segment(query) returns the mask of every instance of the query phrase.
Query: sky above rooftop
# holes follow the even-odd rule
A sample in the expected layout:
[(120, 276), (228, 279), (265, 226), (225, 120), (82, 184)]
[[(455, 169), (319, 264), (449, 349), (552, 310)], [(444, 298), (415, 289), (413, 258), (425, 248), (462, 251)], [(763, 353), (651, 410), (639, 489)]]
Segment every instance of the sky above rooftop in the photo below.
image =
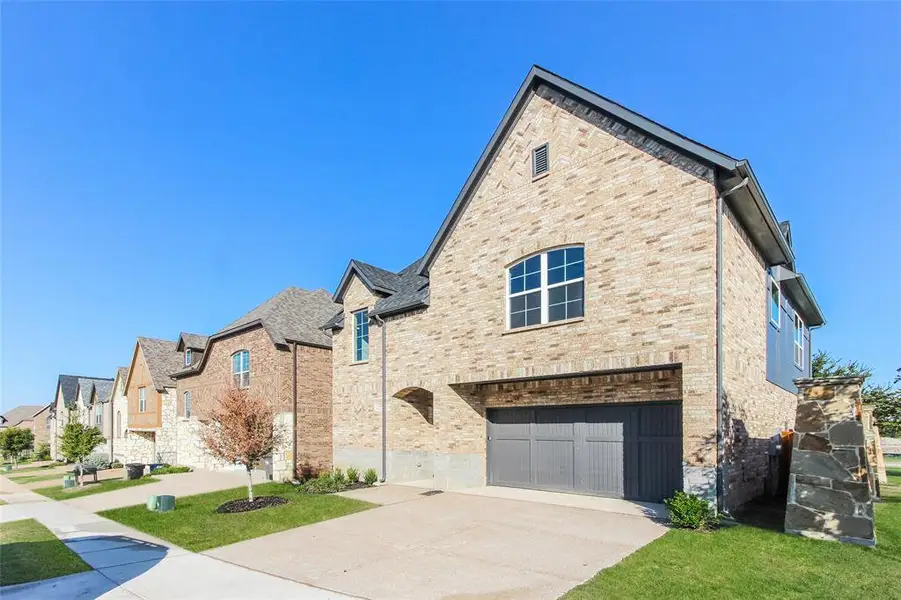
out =
[(901, 158), (901, 6), (889, 4), (703, 4), (428, 4), (152, 3), (5, 3), (2, 21), (2, 258), (0, 306), (0, 407), (51, 402), (59, 372), (108, 377), (130, 360), (136, 335), (176, 339), (180, 331), (212, 333), (287, 286), (334, 289), (350, 257), (399, 270), (424, 252), (531, 64), (536, 63), (724, 153), (750, 159), (779, 220), (790, 219), (797, 258), (829, 321), (814, 334), (814, 347), (866, 362), (886, 381), (901, 364), (901, 235), (901, 183), (896, 175)]

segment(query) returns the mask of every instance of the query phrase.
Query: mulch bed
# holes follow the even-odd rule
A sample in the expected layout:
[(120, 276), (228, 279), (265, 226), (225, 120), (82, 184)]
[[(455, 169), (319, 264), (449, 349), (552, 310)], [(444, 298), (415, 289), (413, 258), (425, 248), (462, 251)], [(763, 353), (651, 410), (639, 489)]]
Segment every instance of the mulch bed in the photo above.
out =
[(365, 488), (371, 487), (363, 482), (355, 482), (347, 485), (342, 491), (347, 491)]
[(279, 505), (287, 504), (288, 500), (284, 498), (275, 496), (263, 496), (256, 497), (252, 503), (246, 499), (233, 500), (220, 505), (215, 512), (220, 513), (241, 513)]

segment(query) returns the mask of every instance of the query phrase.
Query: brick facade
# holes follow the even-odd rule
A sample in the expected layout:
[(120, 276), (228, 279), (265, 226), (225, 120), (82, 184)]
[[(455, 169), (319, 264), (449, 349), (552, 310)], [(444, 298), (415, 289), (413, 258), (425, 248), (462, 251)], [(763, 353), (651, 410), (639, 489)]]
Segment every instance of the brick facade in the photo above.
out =
[[(290, 437), (293, 424), (293, 346), (281, 347), (275, 345), (264, 328), (258, 326), (232, 335), (212, 340), (207, 348), (203, 369), (197, 373), (179, 377), (177, 391), (178, 457), (179, 463), (204, 468), (232, 468), (211, 459), (203, 450), (199, 437), (200, 424), (205, 419), (219, 394), (233, 385), (231, 356), (241, 349), (250, 353), (250, 392), (272, 402), (283, 428)], [(331, 467), (332, 452), (331, 439), (331, 350), (297, 345), (297, 468), (317, 471)], [(290, 442), (273, 455), (273, 478), (285, 479), (292, 477), (291, 458), (292, 448)], [(185, 418), (185, 392), (191, 392), (192, 413), (189, 419)]]
[[(716, 456), (716, 196), (712, 170), (594, 112), (543, 85), (531, 95), (430, 268), (430, 307), (386, 319), (388, 402), (388, 479), (432, 479), (436, 488), (485, 484), (485, 408), (494, 406), (675, 400), (682, 401), (684, 488), (712, 499), (714, 491)], [(725, 388), (730, 402), (727, 485), (737, 504), (762, 491), (767, 459), (760, 442), (793, 422), (793, 395), (765, 382), (765, 269), (760, 256), (731, 217), (725, 230)], [(353, 311), (373, 307), (377, 297), (355, 275), (344, 291), (344, 325), (333, 336), (333, 399), (335, 462), (340, 466), (381, 467), (381, 325), (370, 322), (370, 360), (361, 364), (352, 362)], [(585, 317), (575, 321), (506, 331), (506, 267), (527, 255), (565, 244), (583, 244), (585, 252)], [(549, 142), (551, 173), (533, 182), (530, 160), (532, 148)], [(532, 377), (543, 381), (504, 383)]]

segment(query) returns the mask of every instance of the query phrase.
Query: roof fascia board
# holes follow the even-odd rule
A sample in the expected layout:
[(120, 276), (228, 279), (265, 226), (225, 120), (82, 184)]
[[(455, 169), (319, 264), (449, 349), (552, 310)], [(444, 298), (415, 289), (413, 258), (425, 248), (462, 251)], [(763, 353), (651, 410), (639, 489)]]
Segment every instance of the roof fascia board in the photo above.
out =
[(354, 274), (359, 278), (370, 291), (388, 295), (395, 293), (397, 291), (376, 285), (367, 277), (357, 265), (356, 261), (352, 259), (349, 263), (332, 298), (333, 302), (343, 304), (343, 296), (347, 286), (349, 285), (351, 278)]
[(740, 160), (735, 168), (741, 177), (748, 177), (750, 194), (766, 225), (779, 247), (781, 254), (779, 263), (774, 261), (774, 264), (787, 264), (795, 262), (794, 254), (787, 241), (783, 235), (771, 206), (756, 176), (747, 160)]

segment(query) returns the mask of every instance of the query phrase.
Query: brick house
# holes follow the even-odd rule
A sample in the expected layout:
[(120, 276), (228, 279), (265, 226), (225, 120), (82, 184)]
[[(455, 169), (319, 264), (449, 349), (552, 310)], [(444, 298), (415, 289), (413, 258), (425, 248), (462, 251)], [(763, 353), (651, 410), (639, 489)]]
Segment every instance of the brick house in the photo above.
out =
[(270, 474), (276, 481), (295, 477), (294, 465), (299, 470), (317, 471), (331, 467), (332, 447), (330, 396), (332, 387), (331, 338), (320, 326), (340, 308), (325, 290), (307, 290), (289, 287), (209, 337), (182, 333), (176, 349), (182, 357), (182, 363), (172, 376), (177, 382), (178, 447), (180, 464), (212, 469), (228, 467), (214, 461), (204, 450), (199, 439), (199, 428), (219, 393), (233, 386), (241, 387), (272, 402), (280, 422), (291, 441), (273, 455)]
[(0, 430), (13, 427), (31, 430), (34, 436), (34, 447), (37, 448), (38, 444), (49, 442), (49, 422), (48, 418), (50, 411), (51, 405), (21, 405), (12, 409), (0, 417)]
[(437, 488), (503, 485), (658, 501), (681, 488), (732, 509), (764, 491), (772, 461), (767, 454), (772, 436), (794, 424), (795, 392), (791, 379), (809, 374), (810, 329), (825, 322), (804, 278), (796, 272), (788, 224), (779, 225), (749, 164), (704, 146), (539, 67), (532, 68), (423, 257), (397, 273), (352, 260), (333, 297), (343, 308), (324, 327), (332, 332), (334, 461), (337, 466), (375, 467), (390, 481), (425, 480)]
[(49, 417), (47, 425), (49, 432), (51, 457), (55, 460), (64, 460), (59, 450), (60, 439), (67, 424), (71, 422), (78, 422), (91, 427), (90, 400), (94, 385), (106, 386), (113, 380), (108, 378), (86, 377), (71, 375), (59, 375), (54, 401), (51, 405)]

